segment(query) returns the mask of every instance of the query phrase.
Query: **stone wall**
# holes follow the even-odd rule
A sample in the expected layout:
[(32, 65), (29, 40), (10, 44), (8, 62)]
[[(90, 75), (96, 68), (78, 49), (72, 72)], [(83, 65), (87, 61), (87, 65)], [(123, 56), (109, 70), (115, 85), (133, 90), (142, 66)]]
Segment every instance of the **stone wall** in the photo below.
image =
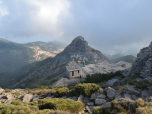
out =
[(81, 74), (82, 76), (82, 70), (79, 70), (79, 74), (77, 69), (76, 71), (75, 69), (74, 74), (74, 76), (72, 76), (72, 71), (69, 71), (68, 73), (68, 77), (71, 79), (75, 78), (80, 77)]

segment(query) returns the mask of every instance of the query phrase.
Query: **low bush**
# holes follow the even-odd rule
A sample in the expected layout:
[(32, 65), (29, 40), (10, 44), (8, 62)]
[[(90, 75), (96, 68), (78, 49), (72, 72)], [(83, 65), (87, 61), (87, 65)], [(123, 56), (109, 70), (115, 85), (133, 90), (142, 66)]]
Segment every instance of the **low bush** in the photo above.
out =
[(23, 94), (17, 91), (11, 94), (14, 96), (16, 96), (23, 95)]
[(128, 84), (131, 85), (135, 86), (136, 88), (143, 89), (148, 89), (151, 85), (152, 87), (152, 83), (150, 83), (146, 80), (143, 80), (138, 82), (136, 81), (129, 81)]
[(117, 71), (113, 73), (114, 72), (112, 72), (105, 74), (97, 73), (90, 75), (85, 76), (87, 77), (85, 81), (83, 82), (86, 83), (99, 83), (110, 80), (111, 79), (116, 76), (123, 77), (124, 78), (122, 74), (121, 75), (121, 71)]
[(68, 92), (69, 94), (69, 89), (66, 87), (62, 87), (64, 88), (60, 88), (55, 92), (54, 96), (55, 94), (55, 97), (62, 97), (62, 96), (67, 94)]
[(102, 108), (98, 106), (96, 107), (94, 107), (93, 112), (93, 114), (102, 114)]
[(43, 99), (38, 101), (39, 108), (42, 110), (45, 109), (53, 109), (58, 110), (69, 111), (73, 113), (77, 113), (83, 110), (84, 108), (84, 104), (80, 102), (71, 100), (72, 99), (64, 99), (60, 98), (62, 99), (54, 98), (52, 99)]
[(47, 86), (41, 85), (37, 85), (36, 88), (43, 89), (49, 89), (49, 87)]
[(85, 83), (81, 84), (77, 84), (79, 85), (75, 86), (75, 89), (72, 90), (76, 93), (82, 94), (86, 96), (89, 96), (93, 93), (100, 89), (100, 86), (96, 84), (92, 83)]
[(11, 104), (15, 105), (19, 105), (23, 102), (19, 99), (12, 101)]

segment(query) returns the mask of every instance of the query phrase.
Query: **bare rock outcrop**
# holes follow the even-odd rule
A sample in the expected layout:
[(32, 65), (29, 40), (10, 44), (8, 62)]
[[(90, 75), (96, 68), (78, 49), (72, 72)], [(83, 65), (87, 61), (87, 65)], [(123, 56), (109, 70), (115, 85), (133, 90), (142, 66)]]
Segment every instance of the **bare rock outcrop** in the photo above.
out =
[(142, 49), (141, 49), (137, 56), (136, 60), (134, 61), (136, 62), (133, 62), (132, 66), (129, 72), (128, 71), (128, 75), (135, 75), (133, 74), (138, 73), (142, 76), (146, 78), (151, 79), (152, 73), (152, 41), (151, 44), (149, 45), (150, 46)]

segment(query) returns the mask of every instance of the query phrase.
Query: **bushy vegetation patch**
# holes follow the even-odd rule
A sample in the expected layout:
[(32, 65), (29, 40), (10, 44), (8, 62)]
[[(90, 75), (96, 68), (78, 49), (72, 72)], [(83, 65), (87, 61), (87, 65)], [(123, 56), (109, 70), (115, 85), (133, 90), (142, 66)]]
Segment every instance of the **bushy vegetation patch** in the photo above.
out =
[(11, 105), (12, 104), (15, 105), (19, 105), (23, 102), (19, 99), (12, 101)]
[(136, 81), (128, 81), (127, 83), (130, 85), (132, 85), (136, 87), (136, 88), (143, 89), (148, 89), (151, 85), (152, 87), (152, 83), (151, 83), (146, 80), (143, 80), (138, 82)]
[(23, 94), (17, 91), (11, 94), (14, 96), (18, 96), (21, 95), (22, 97)]
[(140, 98), (135, 101), (130, 101), (126, 99), (126, 102), (124, 98), (124, 101), (113, 100), (110, 105), (111, 106), (105, 107), (94, 107), (93, 112), (93, 114), (120, 114), (118, 113), (125, 114), (129, 114), (127, 113), (132, 114), (152, 114), (152, 102), (145, 102)]
[(54, 96), (55, 94), (55, 97), (60, 97), (67, 94), (68, 92), (69, 94), (69, 89), (66, 87), (62, 87), (64, 88), (60, 88), (55, 92)]
[(96, 107), (94, 107), (93, 112), (93, 114), (102, 114), (102, 108), (98, 106)]
[[(9, 105), (2, 103), (0, 103), (0, 114), (50, 114), (52, 112), (51, 110), (59, 110), (57, 111), (53, 111), (54, 112), (54, 113), (59, 112), (62, 114), (63, 114), (62, 111), (65, 111), (72, 113), (77, 113), (83, 110), (84, 108), (84, 104), (80, 102), (71, 100), (72, 99), (64, 99), (54, 98), (52, 99), (44, 99), (37, 101), (39, 102), (33, 101), (34, 102), (26, 103), (26, 104), (19, 100), (16, 100), (14, 101)], [(64, 112), (64, 114), (68, 114), (65, 112)]]
[(62, 99), (54, 98), (52, 99), (45, 99), (39, 100), (38, 104), (40, 109), (54, 109), (58, 110), (69, 111), (73, 113), (77, 113), (83, 110), (84, 108), (84, 104), (80, 102), (71, 100), (72, 99), (64, 99), (60, 98)]
[(83, 82), (86, 83), (99, 83), (110, 80), (111, 79), (116, 76), (123, 77), (123, 74), (122, 76), (121, 71), (117, 71), (113, 73), (114, 72), (112, 72), (104, 74), (98, 73), (90, 75), (85, 76), (87, 77), (85, 81)]
[(84, 84), (79, 84), (76, 86), (75, 87), (72, 91), (73, 93), (78, 94), (82, 94), (86, 96), (89, 96), (93, 93), (99, 90), (100, 88), (100, 86), (96, 84), (92, 83), (82, 83)]

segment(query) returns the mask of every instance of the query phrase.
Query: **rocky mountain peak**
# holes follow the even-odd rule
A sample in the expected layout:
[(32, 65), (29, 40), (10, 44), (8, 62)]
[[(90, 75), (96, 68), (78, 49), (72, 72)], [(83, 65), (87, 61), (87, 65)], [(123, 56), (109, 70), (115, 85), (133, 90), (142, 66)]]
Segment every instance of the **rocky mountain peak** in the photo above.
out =
[(132, 66), (128, 74), (129, 75), (133, 75), (137, 73), (146, 78), (149, 78), (150, 79), (152, 75), (152, 41), (151, 44), (149, 46), (142, 49), (140, 51), (138, 54), (136, 59), (135, 62), (133, 62)]
[(69, 46), (72, 47), (70, 46), (77, 47), (85, 49), (84, 48), (86, 49), (88, 46), (88, 42), (84, 40), (85, 39), (81, 36), (76, 37), (74, 40), (73, 40)]

